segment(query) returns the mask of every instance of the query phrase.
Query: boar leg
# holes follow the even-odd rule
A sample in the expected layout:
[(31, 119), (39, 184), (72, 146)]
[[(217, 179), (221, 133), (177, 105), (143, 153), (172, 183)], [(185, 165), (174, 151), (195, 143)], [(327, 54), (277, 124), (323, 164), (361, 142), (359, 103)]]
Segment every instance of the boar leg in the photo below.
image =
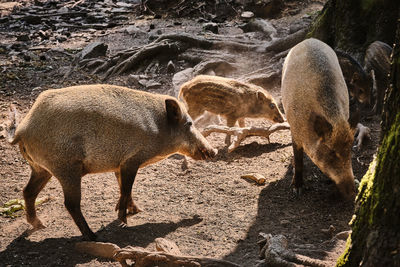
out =
[[(237, 120), (236, 118), (227, 117), (226, 119), (227, 121), (227, 126), (230, 127), (234, 127)], [(228, 147), (231, 143), (231, 135), (229, 134), (226, 135), (225, 143)]]
[[(134, 202), (132, 198), (132, 195), (130, 195), (128, 199), (127, 208), (128, 212), (127, 215), (133, 215), (142, 211)], [(121, 176), (120, 172), (115, 172), (115, 175), (117, 179), (119, 185), (120, 191), (121, 195), (122, 194), (121, 187)], [(120, 206), (120, 203), (119, 200), (116, 206), (115, 211), (118, 211)]]
[(242, 118), (238, 120), (239, 127), (243, 128), (244, 126), (245, 128), (245, 120), (246, 119)]
[(122, 165), (119, 172), (120, 174), (120, 197), (119, 201), (117, 205), (118, 207), (118, 218), (125, 224), (127, 224), (127, 218), (126, 220), (127, 212), (127, 208), (132, 201), (134, 208), (138, 209), (133, 202), (131, 194), (133, 184), (140, 164), (133, 164), (128, 162)]
[(382, 81), (380, 80), (381, 79), (377, 80), (377, 90), (376, 103), (374, 108), (377, 115), (380, 115), (382, 112), (382, 108), (384, 100), (385, 91), (386, 87), (386, 84)]
[(298, 145), (292, 138), (292, 144), (294, 156), (294, 175), (292, 181), (291, 186), (293, 186), (296, 193), (298, 196), (301, 192), (301, 191), (303, 184), (303, 147)]
[(73, 174), (70, 170), (69, 175), (56, 176), (61, 183), (64, 194), (64, 204), (74, 221), (83, 235), (85, 239), (88, 239), (93, 241), (96, 239), (96, 235), (92, 232), (87, 223), (81, 211), (80, 205), (81, 199), (81, 180), (82, 174)]
[(31, 166), (31, 174), (30, 179), (28, 183), (25, 187), (23, 191), (24, 201), (25, 199), (25, 205), (26, 215), (27, 221), (35, 228), (32, 230), (37, 230), (41, 229), (45, 227), (37, 216), (35, 208), (35, 201), (38, 195), (47, 183), (51, 177), (50, 173), (44, 169), (38, 166)]

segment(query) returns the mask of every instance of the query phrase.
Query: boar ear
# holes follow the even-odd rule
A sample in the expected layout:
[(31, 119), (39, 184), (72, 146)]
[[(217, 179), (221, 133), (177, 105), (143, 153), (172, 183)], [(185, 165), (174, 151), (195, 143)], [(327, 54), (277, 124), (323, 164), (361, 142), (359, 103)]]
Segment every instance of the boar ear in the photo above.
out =
[(168, 121), (174, 124), (176, 124), (180, 121), (181, 115), (181, 110), (179, 105), (176, 100), (172, 99), (166, 99), (165, 101), (167, 116)]
[(266, 100), (267, 98), (265, 94), (263, 94), (265, 93), (261, 91), (257, 91), (256, 95), (257, 93), (257, 99), (262, 100)]
[(313, 124), (313, 128), (315, 132), (318, 136), (324, 140), (325, 140), (328, 135), (332, 132), (332, 125), (323, 117), (313, 112), (312, 111), (310, 118), (311, 123)]

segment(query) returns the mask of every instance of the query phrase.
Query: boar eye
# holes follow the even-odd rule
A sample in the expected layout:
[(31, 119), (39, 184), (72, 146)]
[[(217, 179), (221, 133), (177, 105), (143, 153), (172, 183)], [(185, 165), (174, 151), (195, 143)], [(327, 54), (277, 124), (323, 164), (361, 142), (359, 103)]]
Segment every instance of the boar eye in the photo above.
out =
[(274, 109), (275, 108), (275, 104), (271, 103), (270, 106), (271, 109)]
[(192, 124), (192, 121), (189, 121), (184, 124), (189, 127), (192, 126), (193, 122)]

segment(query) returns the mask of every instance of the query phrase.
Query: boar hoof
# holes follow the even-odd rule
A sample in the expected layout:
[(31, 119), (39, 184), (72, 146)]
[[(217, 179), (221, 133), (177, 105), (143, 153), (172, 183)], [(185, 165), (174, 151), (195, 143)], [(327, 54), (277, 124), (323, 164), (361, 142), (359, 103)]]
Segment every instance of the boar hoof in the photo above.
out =
[(88, 241), (96, 241), (97, 239), (96, 233), (95, 235), (92, 231), (91, 233), (84, 234), (83, 236), (83, 240)]
[(303, 187), (299, 187), (299, 188), (294, 187), (292, 190), (295, 198), (298, 198), (302, 196), (304, 192)]
[(134, 205), (130, 205), (128, 208), (128, 213), (126, 214), (131, 216), (143, 211), (141, 208), (139, 208), (136, 204), (132, 204)]
[(31, 220), (29, 218), (28, 221), (33, 227), (34, 228), (30, 230), (31, 232), (32, 233), (38, 230), (46, 228), (46, 227), (37, 217)]
[(185, 155), (181, 165), (181, 170), (184, 171), (188, 170), (189, 168), (189, 164), (188, 160), (186, 156)]
[(27, 236), (29, 236), (35, 232), (42, 229), (46, 228), (46, 226), (44, 226), (41, 222), (40, 225), (36, 226), (35, 226), (31, 229), (26, 230), (25, 232)]

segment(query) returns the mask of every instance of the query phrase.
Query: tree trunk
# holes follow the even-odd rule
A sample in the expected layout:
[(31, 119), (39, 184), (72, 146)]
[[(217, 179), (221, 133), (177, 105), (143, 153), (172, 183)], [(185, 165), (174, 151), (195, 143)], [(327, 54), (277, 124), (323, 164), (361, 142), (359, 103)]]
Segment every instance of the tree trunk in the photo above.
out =
[(354, 55), (360, 60), (368, 45), (374, 41), (378, 40), (393, 45), (396, 28), (396, 23), (398, 16), (400, 7), (399, 0), (329, 0), (317, 18), (312, 25), (309, 32), (308, 37), (313, 37), (322, 40), (332, 47), (347, 51)]
[(400, 266), (400, 19), (397, 28), (396, 40), (392, 55), (391, 66), (390, 84), (386, 94), (386, 99), (382, 119), (382, 130), (383, 138), (382, 143), (378, 150), (376, 158), (371, 164), (367, 173), (361, 181), (359, 193), (356, 200), (356, 205), (355, 216), (352, 220), (352, 233), (348, 240), (347, 248), (343, 255), (338, 259), (337, 266)]

